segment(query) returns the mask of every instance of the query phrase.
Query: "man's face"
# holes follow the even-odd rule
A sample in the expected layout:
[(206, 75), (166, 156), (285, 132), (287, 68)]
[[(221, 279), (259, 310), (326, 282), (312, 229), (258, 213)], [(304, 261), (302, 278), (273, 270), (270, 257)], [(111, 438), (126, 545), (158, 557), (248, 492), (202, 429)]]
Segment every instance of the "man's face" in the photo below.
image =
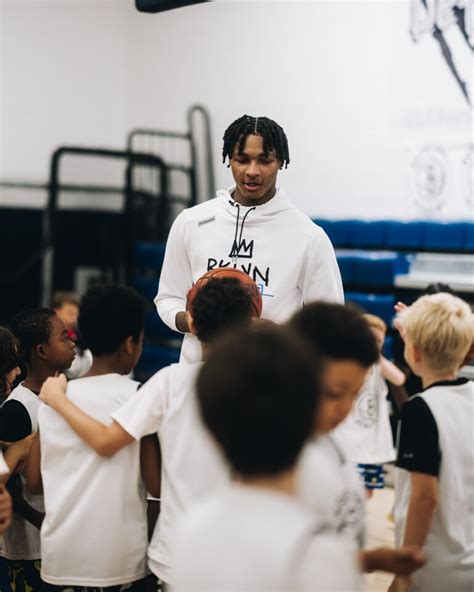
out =
[(356, 362), (351, 360), (329, 360), (327, 363), (323, 373), (323, 384), (322, 397), (319, 409), (317, 423), (317, 431), (320, 433), (325, 433), (333, 429), (344, 420), (351, 410), (353, 405), (354, 399), (360, 390), (367, 376), (368, 369)]
[(237, 145), (230, 161), (231, 170), (237, 187), (233, 196), (240, 205), (248, 206), (260, 205), (267, 202), (274, 196), (276, 189), (276, 183), (278, 172), (281, 167), (281, 162), (277, 159), (274, 150), (265, 156), (263, 148), (263, 138), (259, 135), (252, 134), (247, 136), (243, 149), (243, 154), (239, 154)]
[(74, 342), (69, 339), (67, 330), (65, 324), (57, 314), (50, 319), (51, 327), (51, 331), (49, 339), (47, 343), (43, 344), (44, 352), (51, 367), (57, 370), (67, 370), (71, 365), (75, 356), (75, 349)]

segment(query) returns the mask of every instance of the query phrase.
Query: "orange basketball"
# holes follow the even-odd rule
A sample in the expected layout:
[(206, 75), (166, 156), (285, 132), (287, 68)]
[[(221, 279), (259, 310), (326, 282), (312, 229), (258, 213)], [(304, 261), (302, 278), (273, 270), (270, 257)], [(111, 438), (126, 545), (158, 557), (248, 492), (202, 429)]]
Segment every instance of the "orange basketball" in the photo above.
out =
[(197, 280), (187, 293), (186, 310), (189, 310), (192, 314), (192, 305), (198, 291), (210, 278), (220, 278), (229, 277), (234, 278), (240, 281), (248, 291), (248, 292), (251, 297), (252, 304), (255, 314), (255, 316), (260, 317), (262, 310), (262, 299), (260, 291), (257, 285), (249, 275), (242, 271), (234, 268), (224, 267), (220, 267), (207, 272)]

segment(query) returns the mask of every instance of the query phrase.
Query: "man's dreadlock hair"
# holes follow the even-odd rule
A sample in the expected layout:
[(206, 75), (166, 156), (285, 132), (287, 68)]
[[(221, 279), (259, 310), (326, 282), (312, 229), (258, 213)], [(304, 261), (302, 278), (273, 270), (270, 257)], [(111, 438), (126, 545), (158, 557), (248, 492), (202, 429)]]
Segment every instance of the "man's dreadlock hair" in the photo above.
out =
[(287, 168), (290, 161), (287, 137), (282, 127), (272, 120), (266, 117), (253, 117), (248, 115), (244, 115), (232, 123), (226, 130), (224, 134), (223, 141), (224, 141), (222, 154), (224, 164), (227, 157), (231, 159), (237, 145), (238, 154), (242, 155), (247, 136), (253, 134), (262, 136), (264, 153), (266, 157), (273, 149), (277, 158)]

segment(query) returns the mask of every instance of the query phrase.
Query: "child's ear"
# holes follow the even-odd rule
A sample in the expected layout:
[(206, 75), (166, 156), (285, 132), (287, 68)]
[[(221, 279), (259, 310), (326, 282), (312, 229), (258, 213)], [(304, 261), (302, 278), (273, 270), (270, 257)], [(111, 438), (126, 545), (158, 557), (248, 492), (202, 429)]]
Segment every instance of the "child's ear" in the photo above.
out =
[(190, 332), (194, 335), (196, 335), (196, 329), (192, 315), (191, 315), (190, 311), (186, 311), (186, 317), (188, 325)]
[(47, 349), (47, 344), (39, 344), (34, 347), (34, 352), (38, 358), (43, 359), (41, 360), (47, 359), (47, 354), (46, 347)]
[(422, 360), (422, 355), (421, 351), (417, 346), (413, 344), (412, 346), (413, 350), (413, 354), (415, 362), (418, 363)]
[(134, 353), (137, 343), (132, 336), (128, 336), (124, 341), (122, 346), (126, 354), (131, 355)]

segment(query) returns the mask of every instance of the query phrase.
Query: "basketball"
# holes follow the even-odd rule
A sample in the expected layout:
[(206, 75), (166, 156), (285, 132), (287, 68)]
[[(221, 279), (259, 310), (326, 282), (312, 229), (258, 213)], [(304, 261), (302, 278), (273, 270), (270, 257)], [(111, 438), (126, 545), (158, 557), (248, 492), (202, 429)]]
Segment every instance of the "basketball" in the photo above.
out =
[(252, 305), (254, 310), (255, 316), (260, 317), (262, 310), (262, 299), (260, 291), (256, 284), (250, 276), (244, 272), (238, 269), (225, 267), (220, 267), (207, 272), (198, 279), (190, 289), (187, 294), (186, 309), (192, 313), (192, 305), (198, 291), (209, 279), (214, 278), (218, 278), (216, 279), (227, 277), (234, 278), (240, 281), (248, 291), (251, 297)]

